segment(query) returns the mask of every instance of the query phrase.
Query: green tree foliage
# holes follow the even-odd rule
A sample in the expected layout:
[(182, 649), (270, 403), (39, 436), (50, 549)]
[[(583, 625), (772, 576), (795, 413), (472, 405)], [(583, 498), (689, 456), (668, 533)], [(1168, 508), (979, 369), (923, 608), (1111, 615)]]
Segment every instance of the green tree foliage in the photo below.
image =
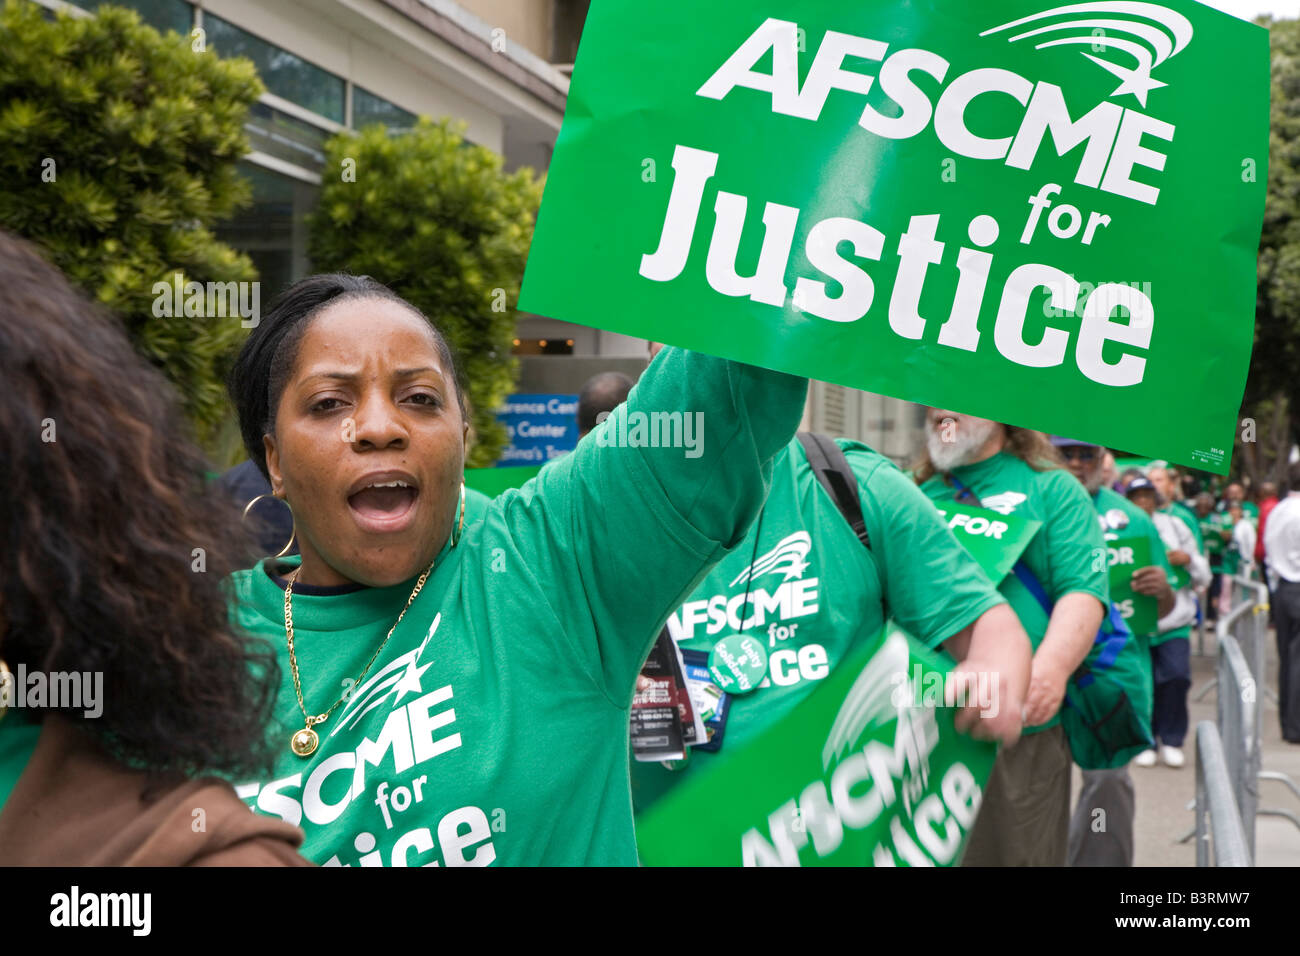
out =
[(1292, 443), (1300, 439), (1300, 318), (1300, 20), (1282, 20), (1271, 23), (1271, 133), (1266, 207), (1258, 263), (1258, 282), (1255, 344), (1243, 407), (1243, 417), (1256, 421), (1255, 442), (1242, 442), (1243, 427), (1238, 429), (1240, 467), (1258, 481), (1270, 477), (1280, 479)]
[(518, 294), (542, 188), (529, 168), (505, 175), (500, 155), (463, 140), (463, 125), (423, 118), (412, 131), (392, 137), (382, 125), (338, 134), (326, 144), (327, 160), (320, 204), (310, 223), (310, 256), (315, 270), (371, 275), (417, 306), (444, 334), (457, 357), (471, 410), (476, 441), (468, 462), (473, 468), (492, 464), (505, 446), (505, 431), (492, 415), (513, 388), (518, 363), (511, 357)]
[(234, 164), (250, 150), (243, 126), (248, 108), (263, 91), (259, 78), (248, 61), (222, 61), (210, 53), (193, 51), (189, 39), (143, 26), (135, 12), (110, 7), (89, 18), (62, 15), (48, 22), (36, 3), (9, 0), (0, 14), (0, 226), (37, 242), (71, 280), (119, 317), (138, 349), (167, 375), (177, 388), (199, 436), (207, 441), (225, 413), (224, 375), (246, 332), (238, 317), (154, 316), (154, 284), (181, 272), (184, 281), (243, 282), (257, 278), (250, 259), (217, 241), (207, 227), (247, 200), (248, 188)]

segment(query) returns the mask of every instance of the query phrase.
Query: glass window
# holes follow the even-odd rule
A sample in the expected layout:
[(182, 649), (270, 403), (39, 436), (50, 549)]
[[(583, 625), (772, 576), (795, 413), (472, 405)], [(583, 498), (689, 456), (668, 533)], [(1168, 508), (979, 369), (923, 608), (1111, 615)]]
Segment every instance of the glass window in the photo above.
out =
[(417, 121), (416, 115), (395, 105), (391, 102), (353, 85), (352, 126), (357, 129), (379, 122), (393, 129), (403, 129), (415, 126)]
[(249, 135), (252, 148), (311, 170), (319, 172), (325, 162), (324, 143), (331, 134), (322, 128), (289, 115), (262, 102), (251, 104), (245, 128)]
[[(106, 0), (114, 5), (129, 8), (136, 11), (144, 22), (162, 32), (173, 31), (188, 36), (192, 28), (193, 18), (192, 5), (184, 0)], [(96, 10), (105, 0), (70, 0), (74, 5), (90, 12)]]
[(240, 172), (252, 182), (253, 202), (214, 230), (217, 237), (250, 257), (258, 270), (263, 307), (277, 293), (291, 283), (310, 274), (307, 252), (307, 231), (304, 218), (318, 205), (320, 187), (268, 170), (247, 160), (239, 164)]
[(344, 80), (297, 56), (251, 34), (213, 14), (204, 12), (204, 25), (207, 45), (224, 57), (245, 57), (253, 61), (264, 84), (269, 92), (341, 124), (344, 120)]

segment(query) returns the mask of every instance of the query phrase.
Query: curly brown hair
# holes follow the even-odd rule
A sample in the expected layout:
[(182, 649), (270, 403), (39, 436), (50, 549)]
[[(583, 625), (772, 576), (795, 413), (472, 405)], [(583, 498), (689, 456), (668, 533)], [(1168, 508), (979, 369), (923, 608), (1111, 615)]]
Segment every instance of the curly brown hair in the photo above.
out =
[[(81, 708), (56, 708), (102, 741), (120, 761), (143, 769), (192, 773), (203, 770), (243, 773), (265, 767), (269, 752), (264, 733), (279, 682), (275, 657), (267, 643), (250, 639), (230, 624), (228, 577), (236, 568), (238, 513), (205, 482), (206, 462), (177, 411), (176, 396), (162, 376), (135, 353), (119, 325), (84, 298), (30, 244), (0, 231), (0, 429), (6, 444), (0, 459), (0, 653), (12, 669), (103, 673), (102, 716), (87, 720)], [(55, 707), (14, 711), (38, 721)]]
[[(1056, 449), (1041, 431), (1003, 424), (1007, 439), (1002, 449), (1018, 458), (1037, 471), (1064, 467), (1064, 463)], [(912, 474), (917, 484), (921, 484), (937, 473), (927, 449), (924, 445), (912, 468)]]

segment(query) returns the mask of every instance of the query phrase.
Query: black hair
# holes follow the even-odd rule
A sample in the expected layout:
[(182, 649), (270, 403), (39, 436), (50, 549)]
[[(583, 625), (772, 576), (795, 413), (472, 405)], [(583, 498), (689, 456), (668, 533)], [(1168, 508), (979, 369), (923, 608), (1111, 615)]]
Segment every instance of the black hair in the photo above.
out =
[(610, 413), (625, 401), (634, 384), (628, 376), (617, 372), (604, 372), (590, 378), (581, 389), (577, 411), (578, 430), (583, 434), (592, 431), (600, 421), (599, 416), (601, 412)]
[(273, 431), (279, 401), (295, 363), (301, 340), (313, 318), (329, 305), (351, 299), (383, 299), (401, 304), (425, 321), (433, 334), (439, 354), (453, 381), (462, 416), (466, 414), (464, 392), (453, 353), (442, 333), (422, 312), (388, 287), (368, 276), (333, 273), (310, 276), (298, 281), (283, 291), (270, 303), (267, 313), (249, 335), (229, 375), (228, 389), (237, 410), (242, 439), (249, 457), (269, 481), (263, 436)]
[(209, 465), (193, 442), (171, 385), (133, 349), (119, 322), (81, 294), (29, 243), (0, 230), (0, 431), (6, 442), (0, 464), (0, 654), (11, 668), (102, 674), (102, 713), (97, 717), (66, 700), (27, 710), (26, 717), (38, 721), (56, 710), (105, 745), (111, 754), (127, 765), (158, 771), (218, 770), (239, 776), (263, 771), (271, 762), (265, 727), (272, 714), (279, 677), (274, 648), (232, 626), (226, 580), (238, 567), (238, 511), (202, 479)]

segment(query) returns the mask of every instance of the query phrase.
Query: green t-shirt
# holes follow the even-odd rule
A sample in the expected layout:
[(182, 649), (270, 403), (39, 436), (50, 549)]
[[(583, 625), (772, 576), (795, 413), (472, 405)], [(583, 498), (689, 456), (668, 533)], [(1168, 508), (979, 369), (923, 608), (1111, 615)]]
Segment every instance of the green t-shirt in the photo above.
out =
[(466, 528), (484, 517), (492, 500), (489, 496), (472, 488), (466, 487), (465, 494), (465, 511), (464, 518)]
[(0, 721), (0, 812), (20, 778), (35, 748), (42, 728), (40, 724), (27, 722), (15, 708), (10, 708), (4, 719)]
[[(797, 439), (777, 461), (768, 501), (743, 543), (723, 560), (667, 622), (669, 633), (683, 649), (709, 652), (721, 638), (744, 631), (760, 638), (769, 656), (768, 675), (754, 692), (732, 696), (720, 753), (691, 750), (684, 769), (671, 771), (659, 763), (632, 762), (633, 803), (639, 813), (682, 780), (716, 764), (784, 718), (863, 642), (875, 637), (883, 623), (882, 594), (892, 619), (931, 648), (937, 646), (1004, 600), (942, 522), (933, 506), (892, 462), (860, 443), (838, 440), (857, 479), (871, 550), (867, 551), (816, 478)], [(746, 593), (751, 612), (743, 615)]]
[[(1164, 570), (1171, 587), (1176, 586), (1172, 567), (1168, 561), (1166, 547), (1154, 523), (1145, 511), (1126, 497), (1108, 488), (1100, 488), (1094, 499), (1099, 520), (1107, 541), (1123, 537), (1145, 536), (1148, 540), (1153, 563)], [(1156, 633), (1135, 635), (1148, 646), (1153, 646), (1175, 637), (1186, 637), (1190, 632), (1186, 627), (1160, 634)]]
[[(289, 737), (303, 726), (285, 649), (284, 592), (262, 566), (235, 575), (237, 621), (281, 649), (282, 680), (273, 721), (274, 771), (259, 782), (237, 782), (237, 792), (252, 805), (305, 828), (304, 856), (326, 865), (635, 865), (636, 859), (628, 770), (629, 709), (638, 671), (664, 621), (719, 559), (742, 540), (765, 498), (773, 462), (798, 427), (807, 380), (675, 349), (664, 349), (620, 408), (601, 426), (648, 439), (647, 430), (626, 427), (668, 410), (694, 415), (694, 443), (685, 447), (637, 447), (630, 436), (615, 448), (587, 440), (532, 481), (495, 499), (453, 550), (445, 547), (423, 589), (367, 675), (320, 729), (320, 747), (307, 759), (290, 752)], [(306, 706), (313, 715), (325, 711), (360, 673), (399, 614), (413, 586), (413, 582), (328, 596), (295, 591), (293, 601), (296, 652)]]
[[(1105, 561), (1097, 562), (1097, 554), (1105, 554), (1103, 537), (1087, 492), (1069, 472), (1058, 467), (1037, 471), (1013, 454), (1001, 452), (983, 461), (952, 469), (952, 475), (972, 491), (986, 509), (1042, 522), (1042, 526), (1020, 557), (1054, 604), (1069, 593), (1088, 593), (1110, 608)], [(1043, 607), (1015, 574), (1008, 574), (998, 587), (1018, 616), (1036, 651), (1044, 638), (1049, 618)], [(955, 501), (974, 503), (937, 474), (922, 484), (921, 490), (934, 502)], [(1059, 724), (1059, 713), (1042, 725), (1025, 729), (1028, 734)]]
[(1215, 545), (1211, 558), (1212, 570), (1230, 575), (1237, 573), (1239, 557), (1231, 541), (1231, 534), (1233, 530), (1233, 523), (1230, 513), (1225, 509), (1215, 511), (1201, 523), (1208, 541), (1211, 537)]
[(1225, 542), (1220, 533), (1225, 530), (1231, 531), (1230, 516), (1222, 513), (1213, 511), (1202, 518), (1198, 518), (1198, 524), (1207, 557), (1214, 572), (1219, 573), (1222, 569), (1222, 562), (1225, 549)]

